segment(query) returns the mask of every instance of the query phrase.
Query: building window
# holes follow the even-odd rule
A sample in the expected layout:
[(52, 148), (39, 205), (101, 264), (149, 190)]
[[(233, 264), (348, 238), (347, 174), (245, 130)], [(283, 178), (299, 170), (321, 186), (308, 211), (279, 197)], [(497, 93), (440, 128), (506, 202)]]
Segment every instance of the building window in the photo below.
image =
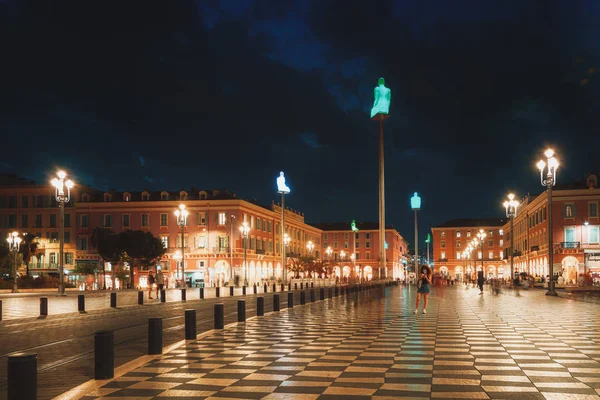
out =
[(494, 242), (493, 240), (489, 240), (488, 243), (488, 247), (492, 247), (494, 246)]
[(22, 203), (21, 207), (24, 208), (28, 208), (29, 204), (29, 196), (22, 196)]
[(70, 232), (66, 231), (65, 233), (64, 231), (64, 243), (70, 243)]
[(206, 200), (207, 198), (207, 193), (203, 191), (199, 193), (199, 199), (202, 200)]
[(366, 249), (367, 248), (368, 248), (372, 247), (370, 246), (370, 242), (367, 241), (365, 244)]
[(334, 240), (337, 240), (338, 238), (338, 234), (336, 233), (334, 233)]
[(344, 239), (346, 239), (346, 241), (349, 237), (348, 233), (344, 233)]
[(440, 235), (441, 238), (445, 238), (446, 236), (446, 232), (444, 231), (442, 231)]
[(504, 253), (505, 252), (501, 251), (499, 253), (499, 258), (502, 259), (503, 259), (503, 255)]
[(482, 259), (482, 252), (480, 251), (478, 251), (478, 256), (477, 254), (478, 258), (478, 259)]
[(369, 233), (365, 233), (365, 239), (370, 239), (371, 238), (371, 234)]
[(355, 253), (355, 260), (358, 260), (356, 261), (360, 260), (360, 253)]
[(358, 242), (355, 242), (355, 248), (360, 248), (360, 242), (356, 241)]
[(328, 234), (326, 233), (323, 234), (323, 239), (326, 240), (328, 240)]
[(588, 214), (590, 218), (597, 218), (598, 216), (598, 203), (596, 202), (590, 202), (588, 205)]
[(446, 252), (441, 252), (440, 255), (441, 259), (445, 259), (447, 258), (446, 256)]
[(440, 243), (440, 247), (443, 248), (447, 247), (446, 246), (446, 242), (445, 241), (441, 241)]
[(169, 194), (166, 192), (162, 192), (161, 195), (161, 201), (168, 201), (169, 199)]
[(56, 214), (50, 214), (50, 228), (56, 228)]
[(81, 197), (81, 201), (84, 202), (89, 202), (90, 196), (87, 194), (83, 194)]
[(196, 237), (196, 242), (195, 244), (196, 248), (206, 248), (207, 246), (206, 240), (207, 238), (206, 234), (202, 233), (203, 234), (198, 234)]
[(58, 241), (58, 232), (49, 232), (50, 234), (50, 239), (52, 243), (57, 243)]
[(130, 215), (126, 214), (122, 215), (122, 225), (125, 229), (126, 228), (130, 227)]
[(346, 240), (344, 243), (344, 248), (347, 249), (349, 248), (349, 244)]
[(21, 227), (24, 228), (28, 228), (28, 214), (27, 216), (26, 214), (21, 216)]
[(493, 251), (489, 251), (488, 255), (489, 259), (493, 259), (494, 257), (494, 255)]
[(169, 237), (168, 235), (164, 235), (160, 237), (162, 243), (164, 248), (166, 249), (169, 248)]
[(467, 231), (466, 233), (466, 237), (468, 238), (471, 237), (471, 231)]
[(370, 260), (370, 253), (368, 252), (366, 252), (365, 257), (366, 260)]
[(167, 219), (167, 214), (165, 213), (161, 213), (160, 216), (160, 226), (162, 227), (166, 227), (168, 222)]
[(73, 253), (71, 252), (66, 252), (65, 254), (64, 252), (65, 260), (65, 264), (72, 265), (73, 263)]
[(461, 259), (461, 253), (460, 252), (456, 252), (456, 259)]
[(501, 239), (499, 241), (499, 245), (500, 247), (503, 246), (504, 241)]
[(491, 230), (488, 231), (488, 236), (491, 237), (493, 236), (493, 231)]
[(131, 194), (127, 192), (126, 191), (123, 195), (123, 201), (128, 202), (131, 200)]
[(323, 248), (327, 248), (328, 247), (328, 243), (326, 242), (323, 243)]
[(144, 227), (148, 227), (149, 225), (149, 215), (147, 214), (142, 214), (141, 219), (141, 226)]
[(573, 206), (571, 205), (565, 205), (564, 212), (564, 217), (567, 218), (573, 218), (574, 213), (573, 212)]
[(88, 215), (81, 215), (80, 218), (80, 227), (83, 228), (88, 228), (89, 224), (89, 219)]
[(64, 227), (66, 228), (70, 228), (71, 226), (71, 214), (65, 214), (64, 217)]
[(337, 249), (338, 247), (338, 243), (336, 240), (334, 243), (334, 248)]
[(40, 214), (36, 214), (35, 219), (35, 227), (38, 228), (42, 228), (42, 215)]
[(143, 193), (142, 194), (142, 201), (148, 201), (150, 200), (150, 196), (149, 193), (145, 192)]
[(80, 237), (79, 239), (79, 243), (78, 250), (87, 250), (88, 248), (88, 246), (87, 237)]
[(206, 225), (206, 213), (204, 212), (198, 212), (197, 211), (196, 218), (197, 225), (201, 226)]
[(574, 242), (575, 240), (575, 228), (573, 227), (565, 227), (564, 230), (564, 241), (567, 242)]
[(104, 202), (110, 202), (112, 197), (113, 196), (109, 193), (105, 193), (104, 196)]
[(600, 242), (599, 231), (599, 226), (588, 226), (588, 242), (590, 243), (597, 244)]
[(459, 248), (461, 248), (461, 242), (459, 241), (456, 242), (456, 247)]
[(461, 237), (461, 232), (459, 231), (456, 232), (456, 237), (459, 238)]
[(226, 213), (222, 212), (220, 214), (219, 212), (217, 216), (218, 218), (218, 225), (226, 225), (227, 221), (227, 217)]
[(103, 226), (107, 228), (113, 227), (112, 226), (112, 215), (104, 215), (103, 218)]
[(16, 228), (17, 226), (17, 216), (16, 214), (12, 214), (8, 216), (8, 228)]
[(357, 232), (355, 234), (355, 240), (359, 240), (360, 238), (360, 234), (361, 233)]

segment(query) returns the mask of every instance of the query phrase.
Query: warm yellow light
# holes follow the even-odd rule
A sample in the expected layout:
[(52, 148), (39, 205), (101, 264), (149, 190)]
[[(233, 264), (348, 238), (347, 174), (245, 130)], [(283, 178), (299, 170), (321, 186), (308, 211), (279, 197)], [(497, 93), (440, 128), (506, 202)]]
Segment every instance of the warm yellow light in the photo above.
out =
[(537, 168), (541, 171), (545, 168), (546, 164), (543, 160), (539, 160), (537, 164)]
[(512, 200), (514, 199), (515, 195), (512, 193), (511, 192), (508, 196), (509, 200), (513, 201)]
[(60, 184), (59, 180), (55, 178), (51, 180), (51, 185), (52, 183), (53, 187), (58, 188)]
[(553, 157), (554, 153), (554, 150), (550, 148), (549, 148), (544, 152), (546, 153), (544, 153), (547, 158), (549, 158)]
[(559, 165), (558, 161), (555, 157), (551, 157), (548, 162), (548, 164), (549, 168), (553, 169), (557, 169)]
[(57, 177), (58, 175), (59, 179), (64, 179), (66, 177), (66, 173), (62, 170), (57, 172)]
[(68, 189), (72, 189), (74, 185), (73, 181), (69, 180), (67, 180), (65, 184)]
[(503, 205), (506, 209), (507, 207), (508, 209), (509, 203), (508, 201), (504, 201)]

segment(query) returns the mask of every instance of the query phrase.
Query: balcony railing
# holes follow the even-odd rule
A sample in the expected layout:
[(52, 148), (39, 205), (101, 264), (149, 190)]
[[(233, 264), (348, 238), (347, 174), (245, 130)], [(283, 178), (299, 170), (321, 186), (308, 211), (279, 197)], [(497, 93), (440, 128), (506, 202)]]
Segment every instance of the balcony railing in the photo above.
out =
[(29, 265), (29, 269), (58, 269), (58, 264), (56, 263), (30, 263)]
[(539, 245), (534, 245), (536, 246), (531, 246), (530, 249), (531, 252), (538, 251), (539, 251)]
[(224, 253), (228, 253), (229, 251), (229, 247), (213, 247), (213, 251), (215, 254)]
[(580, 242), (560, 242), (560, 247), (566, 249), (576, 249), (580, 248)]
[(446, 262), (449, 260), (446, 258), (441, 258), (437, 261), (442, 262)]
[(255, 251), (257, 255), (262, 255), (266, 254), (266, 250), (262, 249), (256, 249)]

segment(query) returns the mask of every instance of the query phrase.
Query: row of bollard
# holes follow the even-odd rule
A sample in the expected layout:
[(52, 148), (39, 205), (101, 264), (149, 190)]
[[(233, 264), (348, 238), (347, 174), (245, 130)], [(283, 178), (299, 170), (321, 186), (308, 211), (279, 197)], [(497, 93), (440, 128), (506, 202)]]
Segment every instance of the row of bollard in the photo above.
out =
[[(37, 398), (37, 353), (17, 353), (8, 356), (8, 399), (33, 400)], [(99, 380), (112, 379), (114, 375), (114, 331), (101, 330), (96, 332), (94, 336), (94, 379)], [(148, 355), (162, 355), (163, 341), (163, 318), (148, 318)], [(319, 296), (321, 300), (361, 291), (374, 289), (375, 285), (371, 284), (362, 284), (347, 287), (319, 288)], [(186, 309), (184, 314), (185, 320), (185, 340), (194, 340), (197, 336), (197, 315), (195, 309)], [(224, 329), (224, 303), (216, 303), (214, 307), (214, 329)], [(240, 299), (237, 303), (237, 322), (246, 322), (246, 299)], [(256, 313), (258, 317), (264, 316), (265, 302), (264, 297), (257, 297), (257, 309)], [(273, 311), (280, 311), (280, 294), (273, 294)], [(40, 298), (40, 315), (47, 315), (47, 298)], [(85, 300), (84, 295), (78, 295), (78, 311), (85, 311)], [(290, 291), (288, 295), (288, 308), (294, 308), (294, 293)], [(300, 304), (305, 306), (307, 299), (306, 293), (303, 289), (300, 294)], [(311, 288), (309, 295), (310, 302), (315, 302), (315, 289)], [(116, 293), (111, 293), (111, 307), (116, 307)], [(200, 296), (204, 299), (204, 288), (200, 288)], [(143, 291), (142, 296), (138, 296), (138, 301), (143, 305)], [(164, 289), (161, 293), (161, 301), (165, 299)], [(26, 378), (26, 386), (21, 383)], [(398, 283), (386, 283), (387, 286)], [(0, 300), (0, 317), (2, 304)]]

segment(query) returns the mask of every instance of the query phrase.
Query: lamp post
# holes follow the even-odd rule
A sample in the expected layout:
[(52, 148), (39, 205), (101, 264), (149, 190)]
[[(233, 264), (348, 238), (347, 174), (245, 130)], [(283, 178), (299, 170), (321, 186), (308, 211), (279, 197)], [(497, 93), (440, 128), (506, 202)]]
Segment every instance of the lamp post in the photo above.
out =
[(52, 179), (51, 183), (55, 188), (55, 196), (59, 209), (59, 282), (58, 295), (65, 295), (64, 276), (64, 212), (65, 204), (70, 201), (70, 192), (74, 185), (74, 183), (70, 180), (65, 180), (67, 174), (63, 171), (57, 171), (57, 178)]
[[(556, 171), (558, 168), (559, 164), (558, 160), (554, 157), (554, 151), (551, 149), (547, 149), (544, 154), (547, 160), (548, 161), (541, 160), (536, 164), (540, 172), (540, 176), (541, 184), (547, 188), (547, 197), (548, 201), (547, 205), (548, 213), (548, 251), (549, 273), (550, 279), (548, 283), (548, 290), (546, 295), (557, 296), (555, 289), (554, 280), (553, 257), (553, 235), (552, 212), (552, 189), (556, 181)], [(544, 180), (544, 170), (546, 170), (546, 175)]]
[(283, 256), (284, 279), (287, 283), (286, 263), (287, 265), (287, 250), (286, 250), (289, 245), (290, 241), (291, 243), (291, 238), (286, 232), (283, 236)]
[(245, 220), (240, 228), (241, 235), (242, 233), (244, 252), (244, 286), (248, 286), (248, 281), (247, 260), (247, 244), (248, 236), (250, 231), (250, 227), (246, 221)]
[(479, 239), (481, 246), (481, 265), (484, 276), (484, 280), (485, 279), (484, 260), (484, 241), (487, 235), (482, 228), (481, 228), (477, 234), (477, 238)]
[(510, 234), (511, 232), (510, 243), (511, 259), (510, 272), (511, 280), (515, 279), (514, 278), (514, 219), (517, 214), (517, 210), (519, 203), (515, 198), (514, 194), (510, 193), (508, 196), (508, 200), (504, 201), (503, 205), (506, 210), (506, 215), (510, 220)]
[[(181, 250), (176, 250), (176, 251), (174, 255), (174, 259), (176, 260), (177, 274), (178, 276), (179, 272), (179, 266), (182, 260), (182, 255), (180, 251)], [(177, 280), (177, 275), (176, 278)]]
[[(325, 251), (325, 252), (327, 255), (327, 259), (330, 264), (331, 262), (331, 256), (333, 252), (332, 248), (329, 245)], [(332, 274), (333, 273), (333, 269), (332, 268), (331, 272), (332, 270)]]
[(13, 288), (12, 293), (19, 293), (18, 288), (18, 274), (17, 261), (17, 257), (22, 239), (18, 236), (18, 232), (13, 232), (8, 235), (7, 242), (8, 240), (9, 251), (13, 253), (14, 257), (14, 284)]
[(233, 285), (232, 284), (233, 278), (233, 242), (234, 244), (233, 237), (233, 222), (235, 218), (235, 214), (231, 214), (230, 217), (230, 235), (229, 239), (230, 257), (229, 279), (229, 286)]
[[(312, 256), (312, 253), (314, 249), (314, 244), (312, 241), (308, 241), (306, 244), (307, 251), (309, 256)], [(314, 272), (310, 275), (312, 275), (313, 281), (314, 283)]]
[(285, 206), (284, 208), (285, 200), (285, 195), (290, 193), (290, 188), (286, 184), (284, 173), (283, 171), (280, 171), (280, 175), (276, 180), (278, 191), (279, 194), (281, 194), (281, 233), (282, 243), (281, 241), (283, 278), (284, 282), (287, 282), (286, 260), (285, 247), (286, 246), (285, 241)]
[(414, 212), (414, 222), (415, 244), (415, 273), (419, 269), (418, 246), (418, 219), (417, 214), (420, 209), (421, 205), (421, 199), (415, 191), (411, 201), (411, 207)]
[(183, 288), (187, 287), (186, 286), (185, 277), (184, 267), (185, 269), (185, 243), (184, 239), (185, 227), (187, 223), (188, 212), (184, 204), (180, 204), (178, 209), (174, 213), (176, 217), (177, 223), (181, 229), (181, 258), (182, 256), (181, 265), (181, 275)]
[(426, 242), (425, 240), (427, 247), (427, 263), (430, 268), (431, 268), (430, 261), (430, 247), (431, 237), (429, 233), (427, 236)]

